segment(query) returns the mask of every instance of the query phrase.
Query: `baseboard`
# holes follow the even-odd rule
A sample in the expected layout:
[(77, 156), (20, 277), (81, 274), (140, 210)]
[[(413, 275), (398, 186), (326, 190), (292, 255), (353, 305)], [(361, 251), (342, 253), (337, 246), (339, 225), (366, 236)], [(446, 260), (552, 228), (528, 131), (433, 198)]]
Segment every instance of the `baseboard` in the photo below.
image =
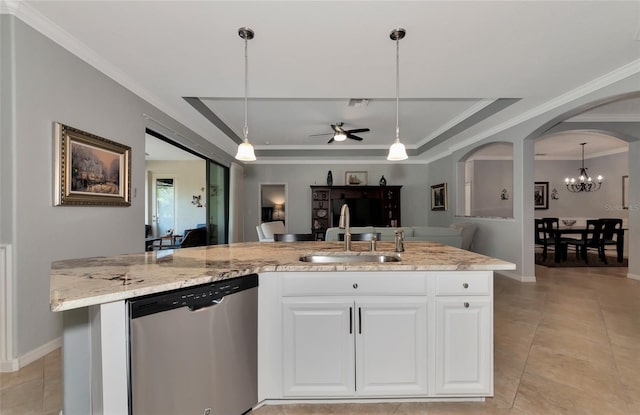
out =
[(0, 361), (0, 372), (14, 372), (27, 365), (47, 355), (62, 346), (62, 338), (59, 337), (23, 355), (13, 359), (4, 361)]
[(536, 277), (534, 276), (522, 276), (514, 272), (510, 271), (504, 271), (500, 270), (502, 271), (493, 271), (496, 273), (504, 276), (518, 281), (522, 283), (535, 283), (536, 281)]
[(628, 273), (627, 275), (627, 279), (628, 278), (636, 280), (640, 280), (640, 275), (639, 275)]
[(19, 362), (17, 358), (16, 359), (6, 360), (1, 360), (0, 363), (0, 373), (10, 372), (14, 372), (19, 370)]

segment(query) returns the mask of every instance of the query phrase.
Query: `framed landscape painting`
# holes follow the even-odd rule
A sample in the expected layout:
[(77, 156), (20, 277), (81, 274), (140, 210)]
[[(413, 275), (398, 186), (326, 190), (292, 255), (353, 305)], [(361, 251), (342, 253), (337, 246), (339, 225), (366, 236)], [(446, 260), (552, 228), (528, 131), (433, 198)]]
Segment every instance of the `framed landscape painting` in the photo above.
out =
[(534, 205), (535, 209), (549, 209), (549, 182), (534, 182)]
[(443, 211), (447, 209), (447, 183), (440, 184), (431, 186), (431, 211)]
[(54, 146), (55, 150), (54, 175), (55, 184), (54, 205), (109, 206), (130, 206), (130, 192), (131, 148), (127, 146), (109, 140), (60, 123), (55, 123)]

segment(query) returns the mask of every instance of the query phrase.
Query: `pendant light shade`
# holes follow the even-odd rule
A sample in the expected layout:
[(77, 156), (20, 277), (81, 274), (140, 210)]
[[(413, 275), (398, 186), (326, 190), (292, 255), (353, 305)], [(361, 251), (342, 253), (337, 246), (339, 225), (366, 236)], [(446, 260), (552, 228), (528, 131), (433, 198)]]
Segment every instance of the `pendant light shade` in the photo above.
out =
[(239, 144), (237, 152), (235, 158), (242, 161), (255, 161), (256, 159), (253, 146), (247, 141), (243, 142), (243, 143)]
[(399, 161), (404, 160), (408, 158), (405, 147), (397, 138), (396, 141), (390, 146), (388, 155), (386, 160), (393, 161)]
[(252, 29), (243, 27), (237, 30), (239, 35), (244, 41), (245, 45), (244, 52), (245, 50), (245, 86), (244, 109), (245, 118), (243, 131), (244, 141), (238, 146), (238, 150), (235, 159), (242, 161), (255, 161), (256, 159), (253, 146), (251, 144), (248, 139), (248, 108), (247, 104), (248, 98), (247, 99), (248, 89), (248, 59), (247, 46), (248, 40), (254, 39), (254, 33)]
[(390, 34), (390, 38), (396, 42), (396, 134), (395, 141), (389, 149), (387, 160), (392, 161), (400, 161), (408, 158), (405, 147), (400, 141), (399, 128), (399, 40), (405, 37), (406, 33), (405, 29), (400, 28), (398, 29), (394, 29)]

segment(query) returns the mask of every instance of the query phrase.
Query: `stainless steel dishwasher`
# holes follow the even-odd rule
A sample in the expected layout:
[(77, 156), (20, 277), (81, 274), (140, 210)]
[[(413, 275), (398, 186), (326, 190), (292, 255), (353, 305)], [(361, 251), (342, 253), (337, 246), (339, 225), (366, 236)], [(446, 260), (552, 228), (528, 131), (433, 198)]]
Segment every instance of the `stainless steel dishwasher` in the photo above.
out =
[(239, 415), (249, 412), (257, 402), (257, 297), (258, 275), (251, 275), (145, 297), (129, 301), (130, 325), (130, 414), (135, 415), (167, 414), (174, 415)]

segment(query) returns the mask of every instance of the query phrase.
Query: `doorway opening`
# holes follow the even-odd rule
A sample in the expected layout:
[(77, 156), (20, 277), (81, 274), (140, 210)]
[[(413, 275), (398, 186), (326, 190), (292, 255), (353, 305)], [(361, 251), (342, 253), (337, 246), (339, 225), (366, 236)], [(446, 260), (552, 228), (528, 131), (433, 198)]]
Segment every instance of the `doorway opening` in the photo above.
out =
[(192, 229), (206, 228), (207, 237), (202, 239), (201, 244), (224, 244), (228, 242), (229, 192), (229, 168), (221, 165), (210, 159), (166, 138), (157, 132), (147, 129), (145, 143), (146, 196), (145, 201), (145, 228), (151, 228), (151, 235), (147, 235), (147, 239), (160, 240), (153, 243), (152, 248), (161, 249), (163, 245), (179, 246), (182, 239)]

